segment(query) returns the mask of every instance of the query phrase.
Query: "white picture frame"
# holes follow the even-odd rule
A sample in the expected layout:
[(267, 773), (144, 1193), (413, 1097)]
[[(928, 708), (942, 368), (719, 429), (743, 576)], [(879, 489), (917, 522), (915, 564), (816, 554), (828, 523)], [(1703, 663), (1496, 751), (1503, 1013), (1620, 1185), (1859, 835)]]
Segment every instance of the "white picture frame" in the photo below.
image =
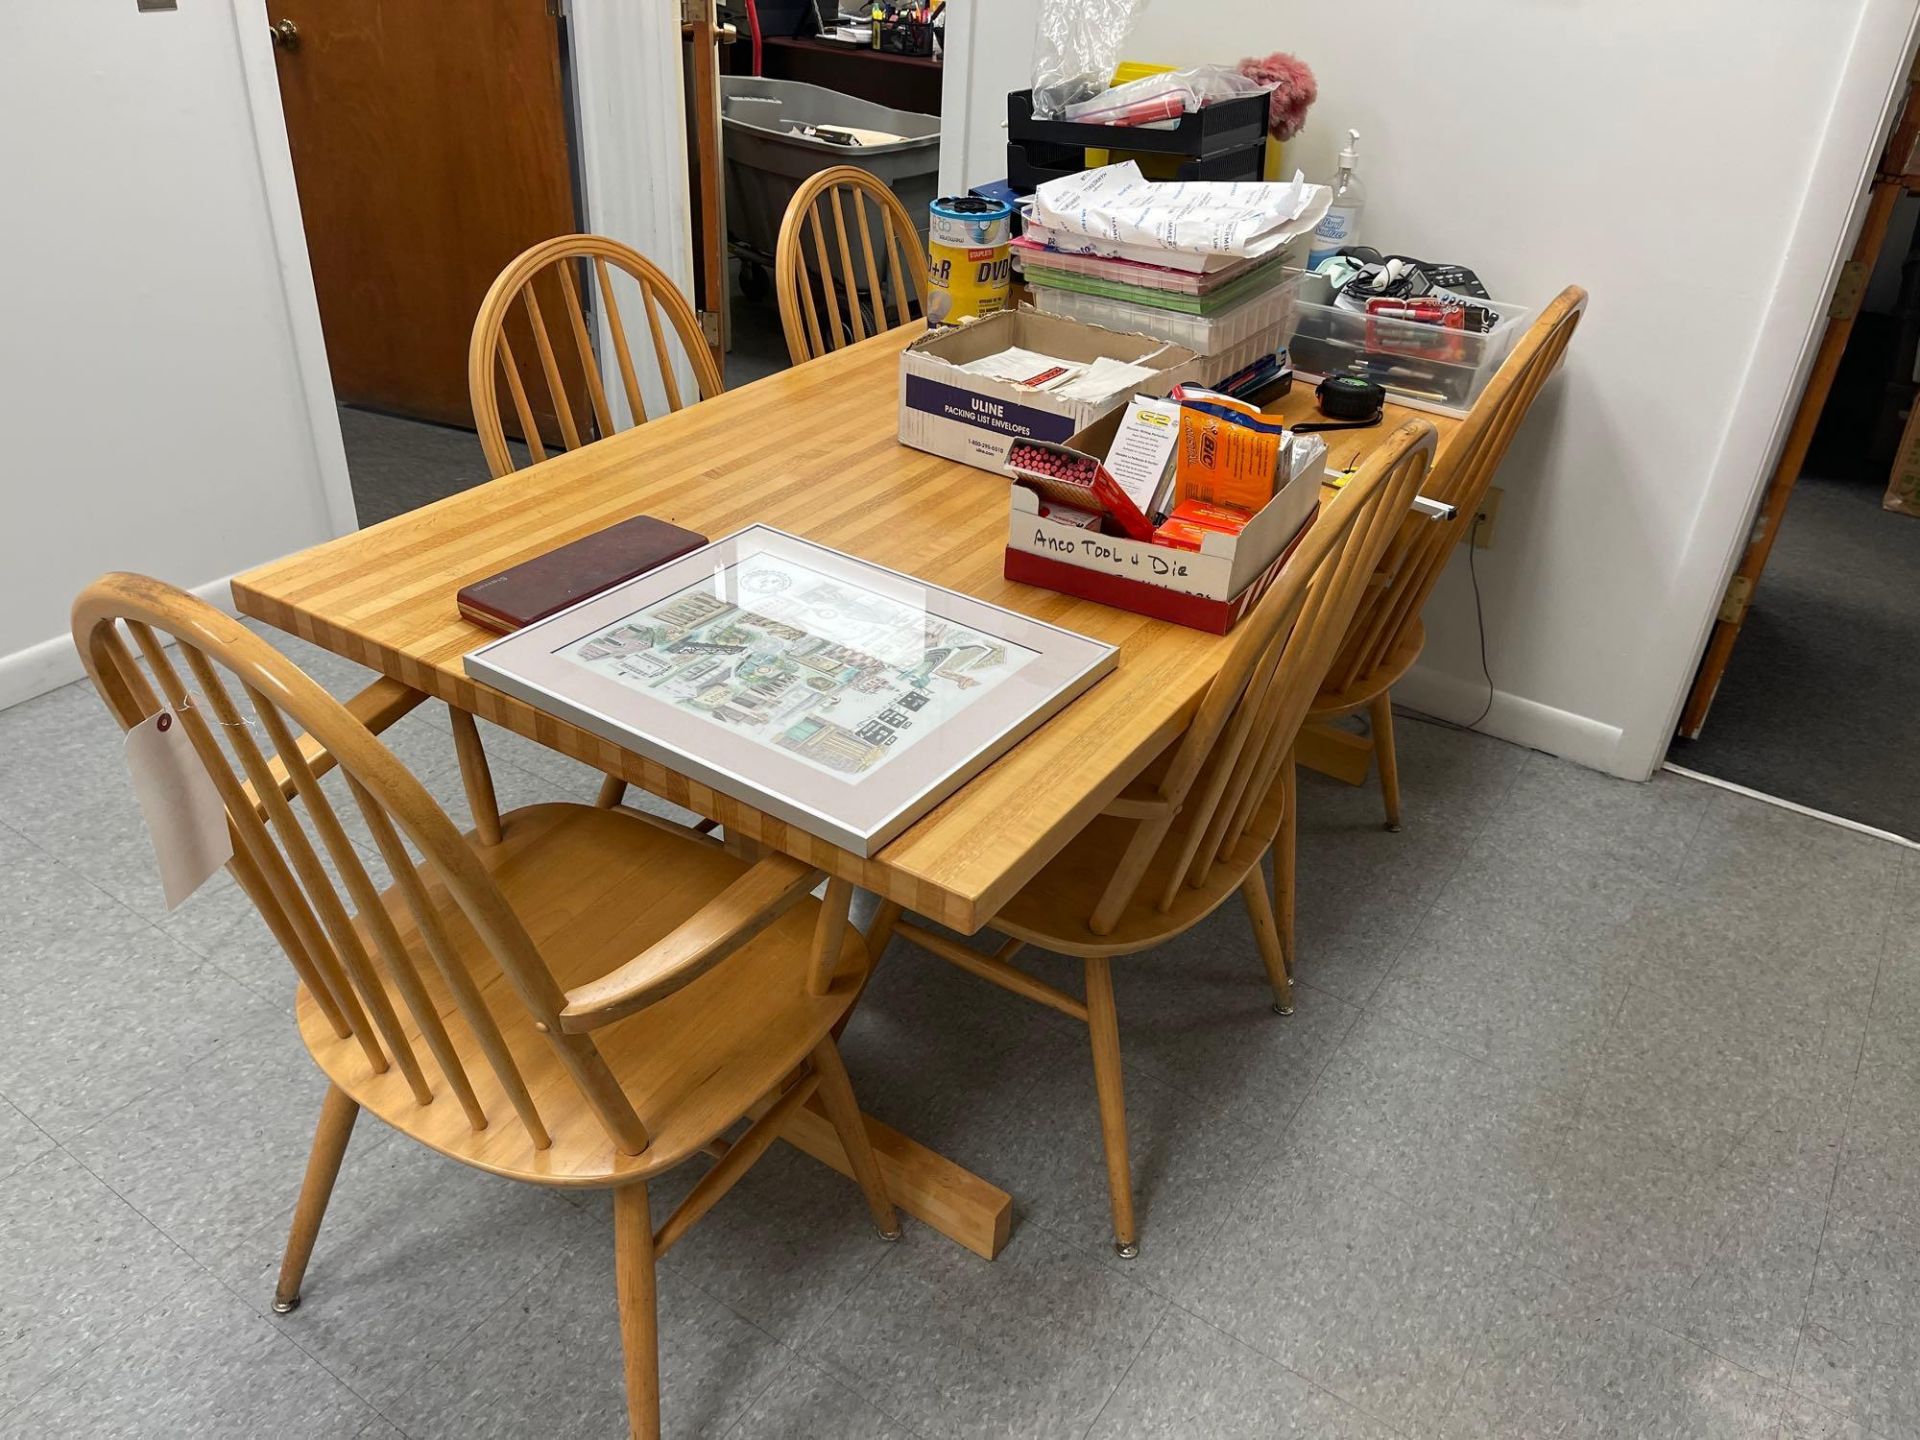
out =
[(475, 650), (464, 658), (467, 675), (859, 856), (871, 855), (1102, 678), (1118, 664), (1115, 647), (763, 525), (753, 525)]

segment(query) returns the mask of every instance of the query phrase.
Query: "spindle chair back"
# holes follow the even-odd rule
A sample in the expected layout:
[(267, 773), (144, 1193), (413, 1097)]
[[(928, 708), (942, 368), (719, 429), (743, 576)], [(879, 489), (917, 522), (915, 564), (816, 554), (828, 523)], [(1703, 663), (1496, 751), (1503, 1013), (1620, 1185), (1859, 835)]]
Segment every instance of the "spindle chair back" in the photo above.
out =
[[(982, 953), (902, 918), (899, 906), (882, 905), (868, 940), (876, 956), (894, 933), (970, 972), (1089, 1026), (1117, 1249), (1126, 1257), (1137, 1252), (1111, 957), (1144, 951), (1194, 926), (1238, 889), (1248, 910), (1278, 1012), (1292, 1014), (1291, 936), (1294, 817), (1293, 749), (1301, 724), (1369, 584), (1427, 472), (1437, 438), (1430, 423), (1414, 420), (1403, 425), (1375, 451), (1307, 530), (1259, 600), (1231, 634), (1225, 659), (1186, 728), (1142, 774), (1000, 910), (989, 926), (1009, 938), (996, 952)], [(1050, 985), (1011, 963), (1026, 945), (1083, 958), (1084, 998)], [(1279, 839), (1273, 867), (1282, 902), (1277, 921), (1261, 865)]]
[(838, 166), (813, 174), (794, 194), (783, 217), (775, 259), (776, 287), (784, 334), (795, 365), (926, 315), (928, 283), (924, 243), (902, 201), (872, 173), (850, 166)]
[[(292, 1310), (354, 1121), (363, 1105), (399, 1131), (464, 1163), (538, 1184), (613, 1187), (616, 1264), (632, 1432), (656, 1436), (659, 1417), (653, 1263), (742, 1176), (804, 1103), (824, 1107), (885, 1239), (899, 1230), (832, 1033), (850, 1010), (866, 971), (866, 948), (847, 920), (850, 885), (832, 881), (824, 905), (809, 896), (819, 872), (779, 854), (751, 864), (690, 833), (586, 805), (534, 805), (495, 820), (490, 839), (464, 837), (419, 780), (342, 704), (251, 631), (194, 596), (146, 577), (111, 573), (87, 588), (73, 606), (73, 638), (98, 689), (121, 726), (178, 726), (224, 807), (233, 851), (229, 869), (287, 955), (299, 980), (297, 1010), (303, 1038), (330, 1082), (275, 1297), (276, 1310)], [(646, 1179), (704, 1149), (719, 1158), (656, 1233), (648, 1211)], [(391, 878), (383, 889), (346, 825), (355, 816)], [(745, 1118), (754, 1122), (730, 1143), (723, 1134)]]
[(1538, 393), (1558, 367), (1585, 308), (1587, 294), (1577, 287), (1568, 287), (1540, 314), (1474, 405), (1443, 460), (1434, 466), (1425, 492), (1429, 498), (1453, 507), (1452, 518), (1435, 521), (1413, 512), (1403, 518), (1381, 572), (1385, 582), (1371, 588), (1327, 679), (1330, 689), (1346, 691), (1382, 665), (1399, 646), (1411, 621), (1416, 620), (1454, 548), (1469, 534), (1492, 479)]
[[(649, 418), (628, 329), (629, 317), (617, 297), (615, 275), (625, 275), (637, 286), (654, 363), (669, 411), (684, 409), (669, 328), (690, 364), (702, 399), (721, 393), (725, 385), (692, 306), (658, 266), (628, 246), (600, 236), (575, 233), (530, 246), (500, 273), (481, 302), (469, 346), (469, 388), (477, 431), (494, 478), (516, 470), (502, 420), (501, 393), (504, 389), (533, 462), (548, 458), (536, 414), (536, 399), (543, 394), (550, 404), (566, 451), (616, 432), (612, 394), (623, 395), (635, 425)], [(611, 392), (596, 357), (589, 316), (596, 308), (605, 315), (620, 390)], [(508, 335), (511, 327), (534, 353), (517, 353)], [(584, 390), (584, 411), (572, 392)]]
[(1150, 790), (1147, 806), (1085, 926), (1092, 935), (1110, 934), (1163, 848), (1176, 852), (1174, 863), (1162, 866), (1161, 886), (1153, 904), (1162, 915), (1172, 911), (1180, 886), (1204, 887), (1217, 867), (1232, 867), (1236, 884), (1271, 844), (1278, 819), (1269, 803), (1309, 705), (1367, 589), (1370, 578), (1417, 494), (1436, 444), (1432, 426), (1411, 420), (1384, 443), (1308, 531), (1301, 545), (1236, 633), (1227, 658)]
[[(488, 1091), (507, 1102), (504, 1114), (490, 1111), (367, 868), (314, 768), (314, 753), (324, 753), (345, 774), (349, 801), (375, 842), (430, 956), (441, 966), (456, 952), (448, 933), (451, 917), (409, 855), (409, 843), (424, 857), (433, 889), (453, 902), (499, 964), (519, 1000), (543, 1026), (590, 1109), (621, 1152), (639, 1155), (649, 1143), (646, 1128), (603, 1064), (591, 1035), (569, 1033), (560, 1022), (568, 1001), (521, 923), (452, 821), (413, 775), (319, 686), (238, 622), (214, 623), (156, 581), (111, 575), (85, 593), (76, 607), (76, 634), (100, 690), (124, 728), (167, 708), (181, 726), (227, 809), (236, 877), (284, 945), (301, 982), (339, 1036), (353, 1038), (374, 1071), (399, 1070), (421, 1107), (451, 1093), (476, 1131), (504, 1119), (523, 1127), (536, 1150), (551, 1144), (546, 1123), (473, 975), (448, 964), (439, 978), (490, 1069)], [(429, 1054), (419, 1055), (392, 1000), (395, 992)]]
[(1420, 614), (1457, 544), (1470, 536), (1491, 481), (1542, 387), (1557, 369), (1583, 313), (1588, 297), (1580, 287), (1567, 287), (1541, 312), (1495, 375), (1433, 467), (1424, 494), (1453, 508), (1452, 518), (1437, 521), (1415, 513), (1405, 517), (1341, 645), (1309, 718), (1324, 722), (1367, 708), (1371, 716), (1373, 749), (1378, 758), (1389, 828), (1399, 829), (1400, 809), (1397, 760), (1393, 745), (1390, 688), (1417, 660), (1425, 639)]

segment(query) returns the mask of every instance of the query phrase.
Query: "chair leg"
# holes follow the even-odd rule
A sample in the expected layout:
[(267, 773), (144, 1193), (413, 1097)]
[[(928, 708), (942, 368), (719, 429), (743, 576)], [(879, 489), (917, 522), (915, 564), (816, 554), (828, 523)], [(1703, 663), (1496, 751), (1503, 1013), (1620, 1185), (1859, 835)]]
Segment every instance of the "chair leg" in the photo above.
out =
[(605, 809), (613, 809), (621, 803), (627, 787), (626, 782), (618, 777), (609, 775), (604, 778), (595, 801), (596, 808)]
[(301, 1285), (360, 1107), (342, 1088), (331, 1083), (323, 1102), (272, 1305), (275, 1313), (288, 1314), (299, 1305)]
[(866, 1200), (877, 1231), (882, 1241), (897, 1241), (901, 1235), (900, 1223), (887, 1191), (844, 1062), (831, 1036), (827, 1038), (813, 1051), (812, 1060), (820, 1079), (818, 1092)]
[(1369, 705), (1372, 737), (1378, 765), (1388, 831), (1398, 833), (1401, 829), (1401, 801), (1393, 732), (1390, 691), (1377, 697)]
[(1290, 755), (1284, 766), (1282, 781), (1283, 817), (1276, 848), (1273, 853), (1274, 884), (1280, 949), (1289, 981), (1296, 965), (1296, 877), (1298, 844), (1297, 771), (1295, 759)]
[(1256, 863), (1242, 882), (1241, 893), (1251, 921), (1259, 951), (1273, 991), (1275, 1013), (1286, 1017), (1295, 1013), (1287, 960), (1283, 952), (1263, 872)]
[(660, 1425), (658, 1334), (654, 1242), (647, 1187), (643, 1181), (618, 1188), (613, 1193), (616, 1286), (630, 1427), (634, 1440), (658, 1440)]
[(1101, 955), (1084, 960), (1087, 1004), (1100, 1123), (1108, 1175), (1115, 1247), (1121, 1258), (1135, 1258), (1139, 1250), (1132, 1195), (1119, 1034), (1109, 959)]

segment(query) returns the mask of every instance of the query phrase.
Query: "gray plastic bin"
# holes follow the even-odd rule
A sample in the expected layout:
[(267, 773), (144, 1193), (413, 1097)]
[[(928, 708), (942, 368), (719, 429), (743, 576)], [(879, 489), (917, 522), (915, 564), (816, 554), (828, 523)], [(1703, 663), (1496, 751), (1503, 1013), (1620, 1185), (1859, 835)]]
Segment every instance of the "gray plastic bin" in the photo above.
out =
[[(809, 176), (837, 165), (851, 165), (868, 171), (891, 187), (909, 211), (924, 243), (930, 203), (936, 198), (940, 117), (890, 108), (817, 86), (767, 78), (722, 76), (721, 95), (728, 237), (742, 257), (765, 264), (772, 260), (787, 204)], [(801, 125), (860, 128), (910, 137), (896, 144), (858, 147), (841, 146), (792, 133)]]

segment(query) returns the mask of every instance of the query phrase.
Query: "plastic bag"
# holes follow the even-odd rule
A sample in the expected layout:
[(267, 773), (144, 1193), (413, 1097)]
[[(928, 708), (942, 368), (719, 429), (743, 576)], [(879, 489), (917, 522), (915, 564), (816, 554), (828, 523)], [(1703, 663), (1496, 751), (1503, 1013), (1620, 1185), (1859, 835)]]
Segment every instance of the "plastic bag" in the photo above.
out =
[(1035, 119), (1059, 119), (1069, 103), (1085, 100), (1106, 90), (1134, 21), (1148, 0), (1040, 0), (1036, 21), (1032, 102)]
[(1182, 115), (1213, 103), (1267, 92), (1272, 87), (1254, 80), (1227, 66), (1206, 65), (1150, 75), (1105, 90), (1087, 99), (1065, 105), (1064, 118), (1077, 122), (1128, 126), (1149, 125), (1175, 121)]

